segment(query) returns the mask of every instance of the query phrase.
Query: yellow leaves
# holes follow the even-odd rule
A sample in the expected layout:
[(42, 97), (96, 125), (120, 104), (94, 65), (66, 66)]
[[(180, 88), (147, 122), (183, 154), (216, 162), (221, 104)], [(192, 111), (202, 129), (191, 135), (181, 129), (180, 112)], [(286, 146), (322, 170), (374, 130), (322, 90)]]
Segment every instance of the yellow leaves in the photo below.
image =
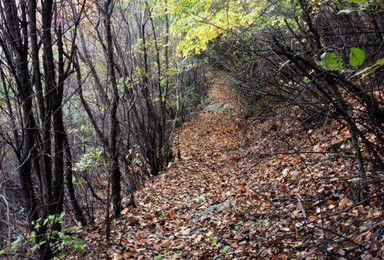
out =
[(199, 54), (203, 51), (208, 47), (208, 43), (217, 37), (225, 31), (216, 26), (208, 24), (204, 24), (193, 29), (187, 32), (184, 37), (179, 43), (177, 49), (177, 55), (187, 57), (193, 54)]
[(285, 26), (285, 21), (286, 17), (280, 16), (274, 16), (269, 19), (267, 24), (270, 26), (279, 27)]
[(211, 3), (209, 2), (204, 6), (204, 10), (207, 12), (211, 7)]
[(179, 43), (177, 48), (177, 52), (179, 56), (187, 57), (193, 54), (199, 54), (206, 49), (210, 42), (226, 32), (236, 28), (249, 26), (257, 18), (262, 5), (253, 5), (253, 8), (241, 1), (228, 0), (225, 3), (215, 2), (215, 8), (212, 8), (213, 1), (208, 1), (198, 0), (196, 1), (176, 1), (172, 2), (171, 12), (175, 17), (174, 21), (171, 26), (172, 33), (176, 35), (183, 35), (183, 37)]
[(171, 15), (172, 14), (176, 14), (181, 12), (182, 11), (181, 6), (176, 5), (172, 5), (170, 8)]

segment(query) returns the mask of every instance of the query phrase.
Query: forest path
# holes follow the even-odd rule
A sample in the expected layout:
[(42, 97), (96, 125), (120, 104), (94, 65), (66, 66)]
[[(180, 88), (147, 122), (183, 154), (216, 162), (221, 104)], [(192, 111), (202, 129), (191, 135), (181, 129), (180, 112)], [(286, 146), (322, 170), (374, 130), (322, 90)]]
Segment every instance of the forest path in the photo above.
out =
[[(308, 138), (302, 138), (304, 132), (298, 128), (297, 120), (279, 120), (287, 111), (286, 107), (278, 105), (263, 107), (263, 99), (254, 105), (259, 115), (245, 122), (242, 109), (237, 100), (236, 94), (229, 86), (231, 80), (223, 74), (215, 73), (209, 88), (209, 101), (205, 108), (180, 127), (180, 146), (182, 159), (173, 161), (164, 172), (149, 181), (135, 192), (137, 208), (124, 208), (121, 218), (113, 222), (110, 245), (104, 245), (105, 226), (87, 234), (83, 259), (151, 259), (155, 260), (172, 259), (283, 259), (328, 259), (329, 247), (324, 247), (332, 235), (338, 242), (342, 234), (344, 240), (340, 245), (350, 249), (351, 241), (361, 241), (380, 231), (366, 231), (365, 227), (374, 227), (371, 217), (375, 215), (376, 223), (382, 223), (380, 204), (351, 207), (355, 204), (348, 196), (350, 182), (340, 182), (340, 178), (351, 180), (355, 178), (355, 172), (345, 169), (353, 169), (352, 161), (323, 151), (348, 136), (348, 130), (335, 123), (314, 133), (316, 145)], [(378, 240), (372, 244), (372, 253), (382, 249), (382, 241)], [(313, 151), (305, 154), (292, 152), (292, 148)], [(335, 221), (334, 216), (341, 216), (348, 207), (350, 213)], [(358, 228), (351, 228), (345, 237), (346, 226), (353, 227), (352, 223), (358, 223)], [(378, 258), (367, 255), (366, 259), (383, 259), (381, 251)], [(334, 129), (342, 129), (336, 137)], [(284, 132), (276, 130), (280, 125)], [(361, 254), (357, 252), (351, 259)], [(177, 144), (173, 153), (177, 153)]]
[[(244, 191), (246, 184), (239, 165), (244, 165), (246, 152), (243, 148), (244, 141), (240, 127), (242, 110), (232, 89), (226, 85), (231, 80), (222, 73), (215, 73), (213, 81), (210, 85), (208, 94), (209, 104), (189, 121), (183, 124), (179, 139), (182, 160), (173, 162), (164, 173), (147, 183), (135, 193), (137, 208), (123, 211), (122, 222), (116, 224), (114, 233), (115, 241), (118, 245), (114, 250), (115, 259), (125, 259), (129, 258), (140, 259), (222, 259), (233, 254), (242, 257), (238, 259), (249, 259), (246, 255), (252, 252), (252, 246), (240, 235), (236, 235), (238, 231), (234, 228), (239, 218), (234, 209), (241, 210), (241, 205), (238, 201), (247, 201)], [(211, 111), (212, 105), (220, 108), (224, 107), (224, 111)], [(238, 247), (234, 249), (231, 244)]]

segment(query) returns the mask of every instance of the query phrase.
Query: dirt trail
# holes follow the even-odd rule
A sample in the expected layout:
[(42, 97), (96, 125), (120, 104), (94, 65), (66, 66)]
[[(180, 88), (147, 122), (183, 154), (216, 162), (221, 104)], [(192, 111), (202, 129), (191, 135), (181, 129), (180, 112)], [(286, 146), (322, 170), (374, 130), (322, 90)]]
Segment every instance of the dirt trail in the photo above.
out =
[(242, 250), (250, 251), (245, 242), (237, 248), (238, 252), (229, 246), (228, 240), (238, 239), (231, 237), (231, 231), (236, 223), (232, 210), (245, 185), (237, 176), (240, 172), (237, 162), (244, 157), (244, 151), (240, 148), (243, 144), (242, 135), (239, 127), (241, 110), (235, 94), (226, 84), (230, 80), (221, 74), (215, 74), (215, 82), (209, 88), (209, 105), (219, 103), (226, 104), (227, 108), (221, 113), (213, 111), (201, 111), (188, 122), (183, 125), (180, 135), (180, 145), (182, 160), (171, 163), (166, 172), (149, 182), (136, 193), (137, 208), (129, 210), (123, 217), (122, 223), (117, 223), (115, 230), (115, 242), (119, 244), (115, 253), (116, 260), (129, 258), (142, 259), (195, 259), (222, 259), (233, 254), (245, 255)]

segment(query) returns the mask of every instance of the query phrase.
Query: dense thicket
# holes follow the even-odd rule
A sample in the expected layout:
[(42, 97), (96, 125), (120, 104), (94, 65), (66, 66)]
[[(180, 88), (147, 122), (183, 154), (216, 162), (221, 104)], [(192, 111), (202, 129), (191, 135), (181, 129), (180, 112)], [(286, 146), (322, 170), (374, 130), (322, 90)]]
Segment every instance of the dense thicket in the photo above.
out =
[[(298, 108), (301, 112), (298, 116), (302, 127), (308, 129), (321, 125), (325, 122), (335, 120), (342, 122), (348, 129), (350, 136), (345, 142), (351, 142), (358, 167), (359, 176), (364, 180), (366, 171), (377, 171), (383, 168), (384, 147), (382, 141), (384, 112), (381, 103), (383, 78), (381, 64), (384, 51), (382, 43), (383, 38), (384, 20), (380, 3), (363, 1), (357, 5), (354, 1), (343, 3), (336, 1), (317, 3), (309, 1), (297, 1), (290, 3), (284, 2), (279, 3), (269, 2), (269, 6), (262, 10), (262, 15), (253, 26), (241, 29), (234, 33), (230, 32), (219, 39), (207, 54), (217, 65), (232, 73), (238, 81), (237, 87), (255, 99), (269, 95), (269, 107), (279, 103), (293, 108)], [(267, 21), (267, 26), (257, 26)]]
[[(284, 1), (214, 0), (117, 1), (45, 0), (5, 0), (0, 3), (0, 149), (0, 217), (1, 256), (10, 258), (25, 255), (32, 258), (47, 259), (60, 254), (65, 247), (69, 250), (81, 248), (81, 242), (68, 227), (104, 222), (108, 240), (111, 219), (118, 218), (124, 206), (135, 206), (133, 191), (148, 179), (161, 173), (172, 159), (171, 142), (173, 130), (196, 108), (206, 92), (204, 73), (206, 65), (226, 71), (237, 81), (233, 86), (242, 96), (250, 120), (274, 119), (270, 146), (279, 148), (255, 152), (254, 160), (264, 160), (278, 154), (292, 152), (297, 154), (320, 153), (350, 161), (352, 175), (340, 180), (347, 189), (343, 190), (356, 205), (373, 203), (383, 206), (384, 109), (383, 105), (384, 25), (383, 3), (375, 0), (318, 1), (306, 0)], [(331, 124), (337, 134), (347, 128), (345, 137), (325, 150), (305, 150), (289, 140), (294, 128), (314, 146), (318, 143), (318, 132)], [(358, 244), (347, 252), (352, 258), (360, 257), (370, 246)], [(328, 257), (337, 257), (338, 249), (351, 242), (341, 235), (337, 249), (324, 250)], [(333, 196), (332, 191), (316, 194), (322, 202)], [(375, 228), (375, 237), (383, 236), (383, 222)], [(336, 226), (340, 217), (326, 216)], [(311, 228), (325, 230), (328, 226)], [(131, 198), (124, 202), (122, 196)]]
[[(80, 226), (95, 223), (96, 209), (104, 209), (108, 238), (110, 219), (120, 215), (123, 194), (132, 196), (129, 205), (134, 206), (133, 192), (142, 182), (162, 171), (173, 156), (170, 150), (171, 132), (205, 94), (201, 65), (195, 63), (185, 62), (174, 55), (175, 44), (170, 41), (168, 7), (166, 2), (150, 3), (146, 1), (64, 1), (6, 0), (0, 6), (1, 139), (1, 234), (2, 256), (10, 258), (25, 255), (47, 260), (68, 246), (73, 249), (81, 247), (81, 241), (76, 239), (70, 229), (72, 216)], [(27, 219), (30, 235), (25, 238), (18, 234), (20, 229), (25, 230), (23, 219)], [(114, 206), (111, 214), (109, 204)]]
[[(232, 86), (242, 95), (248, 110), (249, 120), (273, 120), (270, 136), (271, 142), (265, 145), (263, 150), (254, 151), (253, 159), (256, 163), (294, 152), (303, 161), (308, 161), (301, 174), (310, 178), (318, 190), (315, 196), (306, 195), (303, 203), (311, 208), (331, 201), (342, 194), (353, 201), (351, 207), (338, 213), (328, 212), (308, 220), (304, 215), (304, 226), (314, 234), (325, 232), (318, 243), (312, 246), (329, 258), (344, 257), (351, 260), (366, 255), (375, 256), (374, 244), (383, 234), (382, 224), (375, 225), (370, 238), (361, 243), (353, 244), (364, 236), (355, 230), (355, 226), (363, 230), (362, 216), (358, 215), (351, 219), (354, 208), (360, 205), (374, 209), (379, 215), (383, 210), (383, 194), (382, 177), (384, 152), (383, 133), (384, 128), (383, 85), (383, 35), (384, 25), (383, 6), (380, 1), (320, 1), (299, 0), (295, 1), (233, 2), (221, 5), (215, 1), (210, 2), (215, 8), (206, 8), (202, 0), (199, 7), (190, 12), (185, 4), (180, 16), (186, 15), (194, 21), (195, 29), (182, 24), (188, 36), (206, 29), (209, 33), (207, 46), (189, 38), (184, 38), (182, 53), (187, 56), (194, 52), (201, 53), (212, 64), (232, 75), (238, 81)], [(325, 191), (320, 187), (329, 181), (327, 177), (316, 179), (312, 167), (314, 154), (321, 154), (321, 159), (330, 162), (328, 171), (336, 173), (337, 182), (343, 189)], [(284, 215), (284, 200), (298, 201), (287, 191), (287, 198), (273, 198), (277, 214)], [(352, 162), (345, 177), (331, 162), (337, 161)], [(325, 135), (328, 131), (339, 138), (336, 143)], [(296, 138), (291, 138), (295, 133), (300, 135), (303, 141), (298, 143)], [(297, 186), (288, 182), (283, 184), (294, 190)], [(304, 242), (310, 244), (313, 238), (310, 234)], [(226, 8), (228, 16), (223, 18), (222, 12)], [(339, 228), (347, 222), (348, 229)], [(299, 207), (303, 212), (303, 206), (299, 200)], [(299, 225), (294, 215), (293, 222)], [(280, 192), (277, 187), (275, 194)]]

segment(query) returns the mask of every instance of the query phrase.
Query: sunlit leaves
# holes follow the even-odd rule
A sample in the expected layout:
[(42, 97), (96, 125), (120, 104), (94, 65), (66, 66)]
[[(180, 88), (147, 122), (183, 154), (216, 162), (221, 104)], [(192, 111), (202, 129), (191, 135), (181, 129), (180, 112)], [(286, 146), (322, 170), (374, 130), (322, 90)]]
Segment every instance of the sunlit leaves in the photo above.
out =
[(359, 66), (363, 64), (365, 60), (365, 53), (362, 49), (354, 47), (353, 46), (350, 50), (349, 57), (349, 64), (352, 66)]
[(346, 0), (350, 3), (355, 3), (361, 5), (367, 4), (368, 1), (366, 0)]
[(234, 32), (237, 28), (249, 26), (254, 22), (265, 1), (258, 2), (233, 0), (228, 1), (206, 0), (194, 0), (176, 1), (170, 1), (170, 8), (173, 19), (171, 30), (173, 34), (182, 38), (178, 46), (178, 54), (186, 57), (195, 54), (199, 54), (206, 49), (209, 43), (223, 34), (229, 32)]
[[(336, 53), (334, 52), (330, 52), (332, 53), (324, 53), (321, 57), (321, 64), (325, 70), (330, 71), (339, 71), (344, 69), (344, 59)], [(365, 54), (364, 50), (361, 49), (356, 47), (352, 47), (349, 51), (349, 58), (348, 62), (350, 66), (354, 67), (361, 66), (365, 61)]]

